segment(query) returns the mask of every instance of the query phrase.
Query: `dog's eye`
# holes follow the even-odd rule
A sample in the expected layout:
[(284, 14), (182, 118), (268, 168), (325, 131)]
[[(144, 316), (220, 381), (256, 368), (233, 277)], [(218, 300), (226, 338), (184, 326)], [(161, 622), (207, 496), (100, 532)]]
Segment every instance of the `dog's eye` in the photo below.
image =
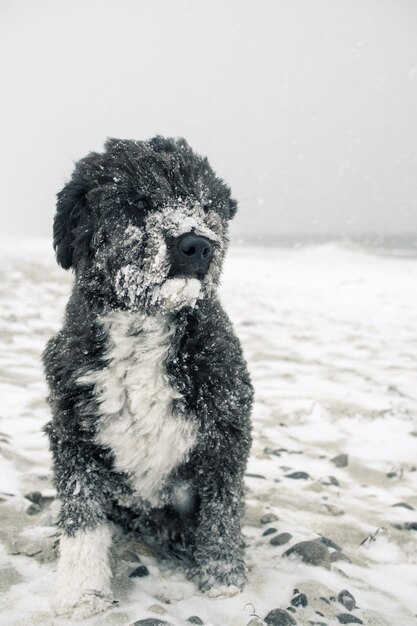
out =
[(134, 191), (130, 191), (127, 195), (127, 201), (129, 205), (135, 209), (143, 210), (149, 208), (150, 204), (147, 198), (140, 194)]

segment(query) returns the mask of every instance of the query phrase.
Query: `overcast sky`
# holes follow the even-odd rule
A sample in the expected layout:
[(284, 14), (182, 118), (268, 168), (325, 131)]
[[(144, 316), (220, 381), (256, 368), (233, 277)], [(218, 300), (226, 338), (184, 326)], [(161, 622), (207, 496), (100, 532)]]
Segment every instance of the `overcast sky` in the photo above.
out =
[(50, 236), (56, 194), (71, 172), (73, 162), (91, 150), (99, 150), (107, 136), (144, 139), (156, 134), (185, 137), (196, 150), (208, 156), (217, 172), (230, 184), (241, 206), (234, 226), (235, 234), (270, 233), (417, 233), (417, 0), (0, 0), (0, 109), (1, 235)]

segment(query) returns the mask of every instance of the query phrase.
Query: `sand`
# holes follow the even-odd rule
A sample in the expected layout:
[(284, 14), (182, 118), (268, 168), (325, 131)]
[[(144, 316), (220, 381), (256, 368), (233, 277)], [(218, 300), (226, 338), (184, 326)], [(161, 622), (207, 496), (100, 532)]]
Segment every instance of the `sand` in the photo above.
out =
[[(329, 244), (317, 247), (294, 249), (236, 247), (231, 249), (221, 290), (223, 301), (242, 340), (257, 393), (253, 417), (254, 441), (247, 479), (247, 512), (245, 530), (249, 583), (243, 594), (229, 599), (208, 599), (186, 580), (180, 567), (150, 552), (136, 537), (125, 536), (114, 527), (114, 585), (119, 604), (109, 612), (83, 622), (89, 625), (124, 626), (152, 616), (177, 626), (196, 614), (209, 626), (244, 626), (257, 615), (260, 623), (272, 609), (290, 607), (294, 588), (307, 595), (308, 607), (296, 607), (291, 614), (298, 625), (339, 624), (337, 614), (350, 613), (369, 626), (409, 626), (417, 614), (417, 536), (410, 523), (417, 523), (417, 386), (417, 314), (416, 309), (417, 259), (361, 250), (353, 247)], [(59, 535), (55, 524), (59, 507), (51, 482), (51, 460), (41, 428), (49, 418), (40, 354), (49, 336), (59, 328), (72, 277), (56, 266), (46, 242), (2, 243), (2, 262), (0, 270), (1, 326), (0, 377), (1, 384), (0, 445), (0, 623), (5, 626), (72, 624), (53, 616), (50, 609)], [(329, 546), (327, 568), (282, 555), (300, 541), (320, 539)], [(125, 551), (135, 554), (151, 573), (145, 578), (128, 578), (137, 564)], [(350, 612), (336, 598), (343, 588), (353, 594), (357, 607)], [(271, 545), (270, 540), (285, 532), (292, 536), (284, 545)], [(38, 490), (43, 498), (34, 503), (24, 496)], [(340, 454), (348, 455), (339, 462), (331, 461)]]

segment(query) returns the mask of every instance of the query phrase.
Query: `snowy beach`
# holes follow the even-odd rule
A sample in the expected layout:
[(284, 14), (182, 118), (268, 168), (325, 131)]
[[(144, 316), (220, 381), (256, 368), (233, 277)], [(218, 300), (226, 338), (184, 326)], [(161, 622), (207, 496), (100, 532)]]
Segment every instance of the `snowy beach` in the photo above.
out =
[[(230, 249), (220, 294), (244, 347), (256, 392), (253, 422), (254, 440), (247, 478), (247, 508), (245, 529), (249, 583), (243, 594), (226, 600), (205, 597), (185, 577), (181, 567), (150, 552), (135, 536), (124, 537), (116, 527), (114, 586), (119, 604), (110, 611), (82, 623), (93, 626), (127, 626), (150, 617), (175, 626), (187, 625), (189, 616), (198, 616), (206, 626), (259, 626), (273, 609), (284, 609), (293, 621), (268, 621), (272, 624), (327, 625), (362, 623), (371, 626), (409, 626), (417, 614), (417, 352), (417, 257), (331, 243), (296, 249), (237, 246)], [(36, 243), (2, 244), (0, 273), (1, 315), (0, 388), (0, 624), (7, 626), (76, 624), (51, 615), (49, 600), (55, 577), (58, 533), (55, 523), (58, 506), (51, 481), (50, 456), (42, 427), (50, 419), (40, 356), (48, 338), (59, 328), (72, 277), (56, 266), (49, 242)], [(142, 564), (149, 572), (145, 577), (128, 576)], [(302, 541), (315, 541), (316, 551), (297, 546)], [(348, 590), (356, 602), (346, 601)], [(295, 545), (293, 554), (283, 555)]]

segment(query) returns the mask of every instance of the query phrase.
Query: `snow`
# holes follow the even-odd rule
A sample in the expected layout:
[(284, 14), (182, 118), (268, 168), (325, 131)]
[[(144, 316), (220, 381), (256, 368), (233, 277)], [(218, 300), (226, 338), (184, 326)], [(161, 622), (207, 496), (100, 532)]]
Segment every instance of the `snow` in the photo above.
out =
[[(417, 612), (417, 562), (416, 531), (394, 528), (417, 520), (417, 511), (393, 504), (405, 503), (417, 509), (417, 398), (416, 393), (417, 319), (414, 288), (417, 283), (417, 258), (403, 254), (395, 256), (337, 244), (292, 249), (239, 246), (230, 248), (220, 292), (242, 342), (257, 393), (253, 416), (254, 442), (247, 477), (247, 518), (245, 528), (250, 582), (243, 594), (224, 599), (205, 597), (185, 578), (182, 569), (131, 542), (151, 576), (129, 580), (129, 565), (118, 564), (114, 584), (121, 603), (107, 613), (83, 622), (88, 625), (128, 625), (139, 619), (153, 616), (179, 626), (191, 615), (199, 615), (207, 626), (246, 626), (253, 611), (262, 618), (273, 608), (288, 608), (294, 587), (307, 594), (309, 606), (293, 614), (299, 625), (307, 625), (310, 619), (334, 625), (334, 613), (347, 612), (338, 602), (324, 603), (319, 596), (334, 597), (344, 588), (355, 596), (358, 609), (353, 612), (367, 624), (409, 626)], [(56, 541), (52, 507), (34, 515), (25, 514), (30, 502), (22, 495), (36, 489), (47, 497), (52, 495), (50, 457), (41, 428), (49, 418), (40, 355), (49, 336), (59, 328), (72, 278), (56, 266), (48, 242), (12, 242), (1, 244), (0, 290), (1, 302), (0, 525), (0, 623), (8, 626), (26, 624), (60, 625), (73, 623), (51, 616), (50, 599), (57, 563), (41, 541)], [(338, 543), (350, 560), (333, 562), (330, 571), (281, 556), (292, 544), (322, 535)], [(273, 547), (262, 533), (270, 527), (293, 534), (289, 544)], [(330, 460), (341, 452), (349, 455), (348, 467), (339, 468)], [(297, 470), (307, 472), (311, 478), (297, 480), (286, 477)], [(266, 513), (275, 513), (278, 519), (263, 525), (260, 520)], [(313, 614), (320, 609), (325, 618)]]
[[(129, 262), (117, 270), (115, 278), (115, 289), (118, 300), (132, 309), (141, 310), (149, 308), (153, 310), (163, 308), (168, 311), (180, 310), (185, 305), (194, 306), (198, 299), (212, 290), (217, 283), (227, 241), (224, 225), (219, 215), (213, 211), (206, 215), (202, 206), (192, 206), (185, 203), (175, 207), (166, 206), (163, 210), (149, 213), (144, 222), (143, 228), (138, 228), (129, 224), (123, 234), (122, 241), (115, 246), (110, 246), (110, 250), (116, 250), (116, 256), (120, 257), (120, 244), (124, 252), (123, 259)], [(173, 278), (167, 279), (171, 266), (167, 244), (167, 240), (179, 237), (192, 231), (217, 243), (214, 247), (210, 265), (203, 280)], [(141, 254), (137, 254), (141, 245), (143, 249)], [(108, 261), (103, 258), (101, 262), (107, 265)]]

